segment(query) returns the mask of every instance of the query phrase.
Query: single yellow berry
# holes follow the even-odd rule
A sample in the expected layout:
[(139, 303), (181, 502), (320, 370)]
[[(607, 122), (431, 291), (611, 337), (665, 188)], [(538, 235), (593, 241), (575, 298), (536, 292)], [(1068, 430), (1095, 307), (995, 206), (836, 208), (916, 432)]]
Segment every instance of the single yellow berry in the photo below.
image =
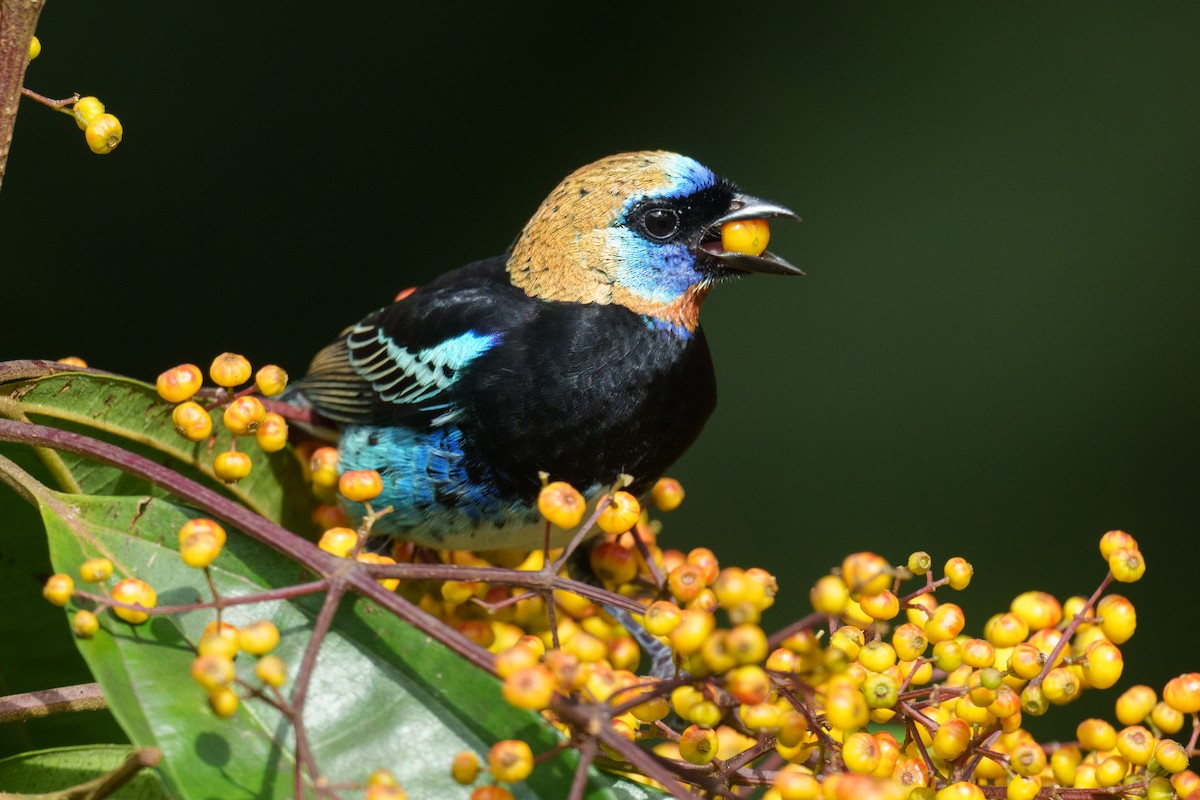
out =
[(1040, 776), (1025, 776), (1017, 775), (1010, 780), (1006, 789), (1006, 800), (1033, 800), (1041, 790), (1042, 782)]
[(1116, 747), (1117, 735), (1116, 731), (1111, 724), (1104, 720), (1095, 718), (1090, 718), (1079, 723), (1076, 730), (1076, 737), (1081, 747), (1089, 750), (1104, 751), (1111, 750)]
[(1153, 708), (1150, 715), (1151, 722), (1162, 732), (1166, 734), (1173, 734), (1179, 732), (1183, 727), (1186, 715), (1174, 708), (1164, 701), (1160, 701)]
[(366, 783), (368, 787), (399, 787), (399, 784), (394, 774), (390, 770), (381, 768), (373, 771), (368, 777)]
[(629, 531), (637, 522), (641, 513), (640, 504), (634, 496), (624, 491), (616, 491), (611, 498), (605, 497), (601, 498), (600, 502), (602, 509), (597, 520), (597, 524), (604, 532), (615, 535)]
[(815, 583), (810, 591), (810, 601), (815, 611), (833, 616), (840, 616), (845, 609), (849, 600), (849, 590), (845, 582), (839, 577), (827, 574)]
[(284, 417), (274, 412), (266, 412), (255, 434), (257, 443), (264, 452), (272, 453), (283, 449), (287, 445), (289, 428)]
[(937, 607), (924, 626), (924, 630), (929, 640), (935, 643), (955, 638), (963, 629), (965, 625), (965, 614), (960, 606), (952, 603), (946, 603)]
[(210, 366), (209, 373), (212, 380), (219, 386), (230, 388), (238, 386), (247, 382), (251, 376), (252, 368), (250, 363), (245, 357), (238, 354), (226, 352), (216, 357)]
[(1200, 711), (1200, 673), (1192, 672), (1193, 673), (1182, 674), (1168, 681), (1163, 690), (1163, 699), (1168, 706), (1183, 714), (1194, 714)]
[(85, 561), (80, 567), (80, 576), (85, 582), (94, 583), (98, 583), (107, 580), (113, 573), (113, 564), (108, 558), (93, 558)]
[(770, 230), (769, 223), (763, 219), (729, 221), (722, 225), (721, 236), (721, 246), (727, 252), (742, 253), (753, 256), (760, 256), (767, 248), (770, 237)]
[(163, 400), (172, 403), (180, 403), (190, 399), (202, 386), (203, 377), (200, 368), (193, 364), (183, 364), (161, 372), (156, 381), (156, 388), (159, 395)]
[(191, 674), (194, 680), (206, 689), (211, 689), (226, 685), (234, 679), (235, 673), (233, 662), (228, 656), (213, 654), (201, 654), (194, 659), (191, 666)]
[(281, 688), (287, 681), (287, 669), (285, 663), (276, 655), (266, 655), (258, 660), (255, 667), (256, 676), (264, 683), (275, 688)]
[(1114, 643), (1101, 639), (1091, 643), (1086, 649), (1082, 669), (1084, 677), (1093, 687), (1101, 689), (1111, 688), (1119, 679), (1123, 670), (1123, 657), (1121, 651)]
[(862, 597), (877, 594), (885, 590), (890, 590), (893, 580), (893, 571), (887, 561), (877, 554), (869, 552), (858, 552), (844, 558), (841, 569), (841, 577), (849, 590), (851, 598), (857, 600)]
[(91, 122), (85, 130), (85, 139), (92, 152), (101, 155), (108, 154), (118, 146), (122, 140), (123, 132), (122, 126), (117, 117), (109, 113), (104, 113)]
[(93, 612), (85, 609), (78, 610), (72, 620), (72, 628), (74, 633), (81, 638), (91, 638), (99, 629), (99, 620)]
[(399, 786), (381, 785), (369, 785), (365, 794), (364, 800), (408, 800), (409, 796), (405, 790)]
[(208, 690), (208, 700), (211, 708), (218, 717), (229, 718), (236, 712), (240, 702), (236, 693), (229, 686), (221, 686)]
[(542, 664), (535, 664), (515, 671), (505, 679), (502, 688), (503, 697), (511, 706), (528, 710), (539, 711), (548, 708), (555, 692), (555, 679), (549, 668)]
[(966, 588), (969, 584), (973, 575), (973, 568), (971, 564), (961, 557), (953, 557), (946, 562), (944, 569), (944, 574), (952, 588), (956, 590), (961, 590)]
[(227, 451), (218, 454), (214, 460), (213, 469), (216, 476), (224, 481), (232, 483), (248, 476), (252, 467), (252, 463), (248, 454), (240, 451)]
[(87, 362), (82, 358), (75, 356), (67, 356), (62, 358), (57, 359), (56, 363), (74, 367), (85, 368), (88, 366)]
[(470, 785), (477, 779), (480, 769), (480, 763), (478, 757), (470, 751), (459, 752), (454, 758), (451, 767), (452, 778), (461, 785)]
[(1055, 627), (1063, 620), (1063, 609), (1061, 604), (1054, 596), (1044, 592), (1036, 591), (1027, 591), (1014, 598), (1010, 605), (1010, 610), (1024, 621), (1030, 630), (1038, 630)]
[(1138, 544), (1134, 537), (1122, 530), (1110, 530), (1102, 536), (1099, 543), (1099, 547), (1102, 557), (1106, 560), (1118, 549), (1122, 548), (1133, 549), (1138, 549)]
[(665, 600), (658, 600), (647, 607), (643, 620), (643, 625), (648, 632), (656, 636), (666, 636), (679, 625), (682, 619), (682, 611), (676, 604)]
[[(949, 785), (937, 791), (934, 796), (935, 800), (985, 800), (985, 795), (980, 787), (975, 783), (960, 781)], [(909, 798), (914, 796), (910, 793)]]
[(1112, 594), (1104, 597), (1097, 603), (1096, 612), (1101, 618), (1100, 626), (1106, 638), (1115, 644), (1120, 645), (1127, 641), (1133, 634), (1136, 629), (1136, 611), (1131, 601), (1120, 595)]
[(1133, 725), (1142, 723), (1150, 714), (1158, 701), (1157, 695), (1151, 687), (1143, 685), (1134, 685), (1125, 691), (1117, 700), (1115, 704), (1115, 714), (1118, 720), (1124, 725)]
[(379, 496), (383, 489), (382, 477), (376, 470), (356, 470), (343, 473), (339, 478), (338, 485), (340, 493), (349, 500), (356, 502), (367, 502)]
[(1036, 742), (1030, 739), (1020, 741), (1010, 749), (1010, 765), (1017, 774), (1028, 777), (1039, 775), (1045, 769), (1047, 762), (1047, 757), (1041, 746)]
[(681, 483), (673, 478), (659, 478), (652, 489), (651, 496), (656, 506), (660, 511), (667, 512), (675, 510), (683, 502), (685, 494)]
[(176, 406), (172, 413), (172, 422), (177, 433), (190, 441), (196, 442), (205, 441), (212, 433), (212, 421), (208, 412), (200, 405), (192, 401), (186, 401)]
[(238, 629), (233, 625), (227, 622), (223, 621), (219, 624), (214, 620), (206, 625), (203, 632), (202, 637), (206, 637), (212, 635), (219, 635), (229, 640), (232, 644), (236, 645)]
[(41, 52), (41, 44), (39, 39), (37, 36), (33, 36), (30, 41), (28, 52), (28, 60), (30, 62), (38, 57)]
[(538, 496), (538, 508), (543, 517), (552, 524), (563, 529), (573, 528), (579, 524), (586, 508), (586, 503), (581, 493), (565, 481), (554, 481), (543, 487)]
[(318, 544), (319, 548), (336, 556), (344, 558), (349, 556), (358, 541), (358, 533), (350, 528), (342, 527), (335, 527), (327, 530), (322, 534)]
[(633, 548), (624, 546), (617, 540), (608, 540), (596, 545), (589, 554), (589, 561), (595, 575), (610, 585), (617, 586), (633, 581), (637, 576), (639, 564), (638, 554)]
[(998, 648), (1004, 648), (1013, 647), (1026, 639), (1029, 633), (1029, 626), (1025, 619), (1016, 613), (1011, 611), (1006, 613), (994, 615), (985, 623), (984, 630), (985, 637), (992, 646)]
[(238, 647), (244, 652), (257, 656), (263, 656), (275, 649), (280, 640), (280, 633), (278, 629), (271, 621), (262, 620), (244, 627), (238, 631)]
[[(157, 595), (153, 588), (143, 581), (136, 578), (126, 578), (117, 583), (113, 588), (110, 596), (115, 601), (133, 605), (139, 605), (145, 609), (151, 609), (157, 605)], [(143, 611), (116, 607), (112, 607), (113, 614), (123, 620), (132, 624), (140, 624), (149, 619), (149, 614)]]
[(888, 621), (896, 617), (900, 610), (898, 598), (889, 590), (885, 590), (874, 595), (863, 596), (859, 602), (861, 610), (874, 620)]
[(945, 761), (953, 761), (965, 752), (971, 741), (971, 726), (963, 720), (958, 718), (952, 718), (942, 723), (933, 735), (932, 746), (934, 752)]
[(288, 378), (287, 372), (275, 364), (268, 364), (259, 369), (255, 375), (256, 389), (265, 396), (273, 397), (282, 393), (287, 386)]
[(1077, 698), (1082, 688), (1078, 677), (1074, 671), (1067, 667), (1057, 667), (1049, 671), (1044, 679), (1041, 688), (1047, 700), (1056, 705), (1062, 705), (1072, 701)]
[(52, 604), (62, 607), (67, 605), (74, 593), (74, 581), (70, 575), (60, 573), (51, 576), (46, 582), (43, 588), (43, 597)]
[(337, 485), (339, 480), (338, 470), (339, 452), (335, 447), (324, 446), (314, 450), (310, 458), (310, 479), (314, 486), (318, 488), (331, 489)]
[(1189, 762), (1187, 751), (1178, 742), (1168, 739), (1162, 739), (1155, 745), (1154, 758), (1163, 769), (1172, 774), (1179, 773), (1188, 768)]
[(489, 768), (495, 780), (505, 783), (513, 783), (522, 781), (529, 776), (533, 768), (533, 758), (531, 748), (526, 742), (519, 740), (502, 740), (491, 747), (487, 757)]
[(691, 725), (683, 731), (678, 744), (681, 757), (690, 763), (700, 765), (710, 763), (718, 752), (719, 744), (717, 734), (714, 730), (696, 725)]
[(223, 414), (223, 421), (226, 428), (236, 436), (253, 434), (258, 430), (264, 418), (266, 413), (261, 401), (252, 396), (244, 396), (234, 400), (225, 407)]
[(104, 114), (105, 108), (103, 103), (93, 96), (86, 96), (81, 98), (72, 105), (72, 110), (78, 126), (80, 130), (86, 130), (90, 124)]
[(180, 545), (191, 535), (199, 533), (213, 536), (222, 547), (227, 543), (227, 535), (225, 529), (218, 523), (208, 518), (198, 517), (187, 521), (179, 528), (178, 537)]
[(181, 560), (188, 566), (199, 569), (207, 568), (218, 556), (222, 549), (222, 545), (218, 538), (208, 531), (202, 530), (188, 534), (181, 542), (179, 552)]
[(1124, 583), (1136, 582), (1144, 575), (1146, 568), (1145, 560), (1138, 549), (1118, 548), (1108, 558), (1108, 564), (1115, 580)]

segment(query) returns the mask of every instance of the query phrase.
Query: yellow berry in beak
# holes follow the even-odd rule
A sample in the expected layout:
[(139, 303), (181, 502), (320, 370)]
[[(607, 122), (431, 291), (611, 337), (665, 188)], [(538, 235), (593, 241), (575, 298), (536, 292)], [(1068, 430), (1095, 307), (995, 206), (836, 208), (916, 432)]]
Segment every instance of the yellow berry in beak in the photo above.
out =
[(729, 252), (743, 253), (751, 256), (759, 256), (766, 250), (770, 236), (769, 223), (765, 220), (761, 219), (732, 221), (723, 224), (721, 232), (721, 240), (724, 251)]

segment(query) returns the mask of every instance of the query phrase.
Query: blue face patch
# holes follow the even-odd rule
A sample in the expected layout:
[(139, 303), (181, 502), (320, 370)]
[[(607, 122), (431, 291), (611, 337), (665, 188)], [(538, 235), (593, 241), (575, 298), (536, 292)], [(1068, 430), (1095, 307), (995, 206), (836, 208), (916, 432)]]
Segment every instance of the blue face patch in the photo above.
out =
[(616, 283), (637, 295), (657, 305), (667, 305), (678, 299), (688, 288), (704, 281), (704, 277), (695, 270), (695, 256), (682, 245), (653, 243), (628, 228), (615, 228), (608, 231), (609, 246), (616, 250)]
[(664, 160), (663, 166), (668, 178), (669, 186), (660, 196), (672, 198), (686, 196), (711, 187), (717, 183), (716, 177), (710, 170), (691, 158), (678, 154), (669, 154)]

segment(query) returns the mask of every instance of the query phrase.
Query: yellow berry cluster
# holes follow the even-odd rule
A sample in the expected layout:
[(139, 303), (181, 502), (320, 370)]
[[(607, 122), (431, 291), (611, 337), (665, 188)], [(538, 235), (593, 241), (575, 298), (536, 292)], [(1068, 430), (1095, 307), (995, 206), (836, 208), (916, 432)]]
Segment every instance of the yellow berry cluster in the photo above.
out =
[(131, 577), (118, 580), (110, 589), (108, 585), (114, 574), (114, 565), (108, 558), (99, 557), (86, 560), (79, 566), (79, 577), (84, 583), (95, 584), (99, 594), (78, 590), (71, 575), (64, 573), (53, 574), (43, 586), (43, 597), (55, 606), (66, 607), (74, 601), (88, 600), (91, 608), (77, 608), (72, 619), (72, 630), (82, 638), (90, 638), (100, 629), (99, 616), (106, 608), (111, 610), (114, 616), (131, 624), (141, 624), (150, 618), (147, 611), (157, 606), (157, 595), (154, 589), (142, 580)]
[[(287, 446), (288, 426), (284, 416), (266, 410), (262, 402), (253, 392), (269, 397), (282, 393), (287, 385), (287, 373), (276, 365), (266, 365), (257, 371), (253, 387), (235, 392), (236, 388), (250, 381), (252, 370), (250, 362), (241, 355), (225, 352), (213, 360), (208, 376), (221, 388), (218, 399), (207, 408), (193, 399), (202, 388), (203, 378), (200, 368), (193, 364), (183, 364), (164, 371), (157, 377), (156, 386), (160, 398), (176, 405), (172, 413), (172, 421), (177, 433), (188, 441), (201, 442), (211, 438), (213, 430), (212, 409), (223, 406), (222, 420), (225, 427), (234, 437), (254, 436), (263, 452), (275, 452)], [(253, 463), (247, 453), (237, 450), (235, 437), (229, 450), (218, 453), (213, 460), (213, 472), (221, 480), (232, 483), (249, 476)]]
[(118, 118), (105, 110), (105, 105), (95, 96), (86, 96), (80, 98), (73, 103), (71, 110), (79, 128), (83, 130), (88, 147), (96, 154), (105, 155), (113, 151), (122, 142), (123, 128)]
[(227, 718), (237, 712), (241, 699), (235, 688), (238, 684), (234, 663), (240, 652), (256, 657), (255, 675), (264, 687), (277, 690), (286, 683), (288, 676), (287, 666), (278, 656), (271, 654), (280, 642), (280, 632), (274, 624), (267, 620), (260, 620), (239, 628), (223, 621), (214, 620), (206, 626), (196, 648), (196, 655), (191, 664), (191, 676), (207, 693), (209, 705), (216, 715)]

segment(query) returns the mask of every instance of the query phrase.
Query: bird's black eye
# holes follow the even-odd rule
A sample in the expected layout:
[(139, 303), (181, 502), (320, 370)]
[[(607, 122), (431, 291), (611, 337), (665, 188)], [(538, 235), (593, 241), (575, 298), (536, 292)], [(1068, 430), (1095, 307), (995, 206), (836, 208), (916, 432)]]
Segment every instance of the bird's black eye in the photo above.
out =
[(658, 239), (668, 239), (678, 231), (680, 220), (678, 212), (669, 208), (650, 208), (643, 217), (643, 224), (646, 231), (651, 237)]

